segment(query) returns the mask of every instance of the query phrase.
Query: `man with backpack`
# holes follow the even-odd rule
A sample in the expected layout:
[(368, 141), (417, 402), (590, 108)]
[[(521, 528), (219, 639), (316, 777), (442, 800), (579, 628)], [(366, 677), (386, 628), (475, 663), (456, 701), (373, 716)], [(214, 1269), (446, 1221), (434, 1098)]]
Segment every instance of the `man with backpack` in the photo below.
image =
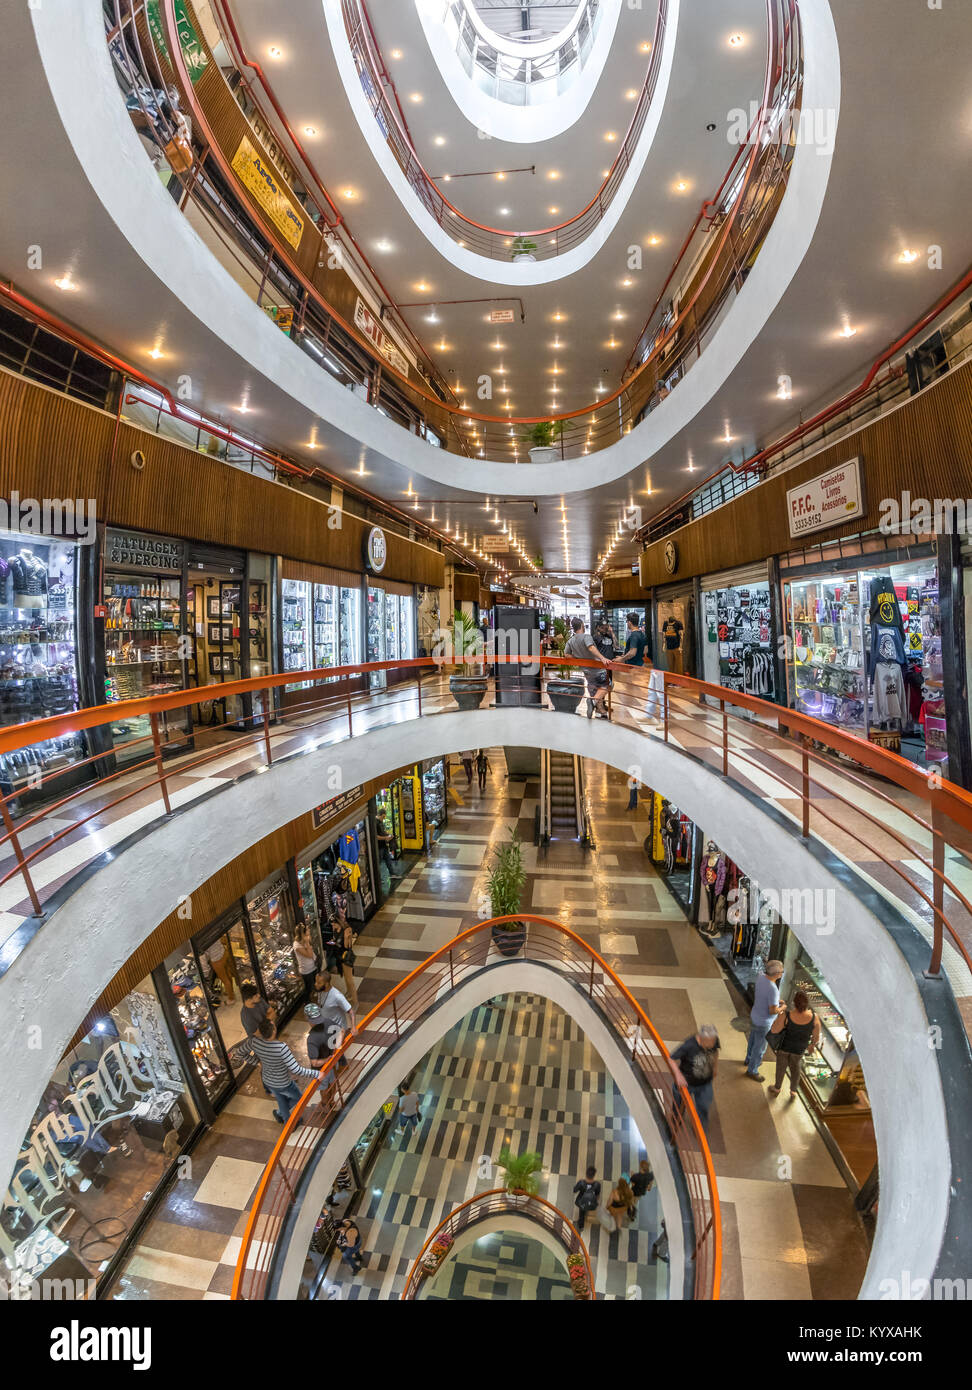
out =
[(585, 1177), (578, 1180), (573, 1190), (578, 1214), (576, 1225), (578, 1230), (582, 1230), (587, 1215), (596, 1211), (600, 1203), (601, 1185), (596, 1179), (596, 1167), (590, 1165), (586, 1170)]

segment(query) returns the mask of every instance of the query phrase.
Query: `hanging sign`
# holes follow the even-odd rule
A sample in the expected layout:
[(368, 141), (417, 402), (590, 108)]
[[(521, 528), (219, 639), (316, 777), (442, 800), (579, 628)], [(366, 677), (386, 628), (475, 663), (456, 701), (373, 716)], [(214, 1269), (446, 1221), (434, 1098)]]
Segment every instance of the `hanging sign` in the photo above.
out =
[(786, 492), (790, 537), (800, 537), (839, 525), (863, 514), (863, 505), (860, 472), (859, 456)]
[(177, 539), (107, 528), (105, 543), (105, 560), (107, 567), (116, 569), (182, 572), (185, 547), (183, 541)]
[(514, 322), (514, 311), (511, 307), (510, 309), (499, 309), (491, 311), (490, 316), (490, 322), (493, 324), (510, 324)]
[(362, 798), (364, 785), (360, 784), (317, 806), (312, 813), (312, 822), (315, 829), (320, 829), (340, 816), (343, 812), (351, 807)]
[(380, 573), (384, 569), (387, 558), (387, 543), (385, 534), (381, 528), (373, 527), (367, 534), (365, 542), (365, 564), (370, 571)]
[[(208, 66), (209, 60), (203, 44), (186, 10), (185, 0), (175, 0), (174, 9), (175, 22), (185, 66), (193, 86), (198, 82)], [(149, 26), (155, 46), (168, 58), (168, 48), (165, 37), (165, 30), (160, 11), (159, 0), (147, 0), (147, 14)]]
[(243, 136), (232, 161), (232, 167), (249, 193), (274, 225), (295, 249), (299, 247), (304, 228), (304, 220), (291, 200), (281, 186), (280, 176), (263, 154), (256, 149), (247, 137)]

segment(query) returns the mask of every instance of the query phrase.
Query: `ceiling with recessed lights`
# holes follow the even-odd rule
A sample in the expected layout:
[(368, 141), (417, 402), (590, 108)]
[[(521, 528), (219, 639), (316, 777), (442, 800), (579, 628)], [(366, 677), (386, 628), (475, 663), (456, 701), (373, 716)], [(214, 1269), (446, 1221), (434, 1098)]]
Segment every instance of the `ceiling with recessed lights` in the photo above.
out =
[[(338, 413), (315, 410), (304, 385), (306, 359), (281, 340), (278, 354), (289, 378), (284, 384), (217, 337), (193, 298), (218, 272), (202, 244), (185, 260), (185, 277), (174, 290), (154, 272), (150, 241), (168, 238), (176, 211), (164, 200), (127, 236), (102, 202), (105, 181), (130, 177), (129, 158), (92, 160), (87, 177), (48, 90), (50, 63), (41, 63), (30, 25), (59, 22), (61, 0), (50, 0), (36, 16), (12, 15), (0, 73), (13, 109), (31, 110), (32, 117), (0, 151), (0, 178), (20, 195), (9, 200), (0, 230), (0, 274), (175, 388), (180, 376), (192, 376), (198, 409), (239, 426), (238, 409), (247, 401), (246, 428), (255, 438), (347, 477), (463, 537), (486, 555), (483, 538), (512, 530), (523, 551), (559, 573), (590, 570), (616, 531), (623, 509), (632, 501), (648, 516), (705, 473), (764, 444), (861, 379), (871, 361), (939, 297), (972, 261), (972, 235), (962, 197), (972, 139), (972, 110), (965, 57), (972, 34), (972, 13), (965, 7), (898, 9), (891, 18), (883, 0), (861, 0), (834, 9), (842, 78), (840, 125), (826, 199), (806, 257), (756, 342), (708, 403), (625, 478), (605, 479), (592, 455), (589, 486), (536, 500), (527, 466), (517, 487), (485, 506), (474, 466), (457, 459), (446, 485), (404, 468), (392, 452), (356, 444)], [(411, 321), (428, 342), (430, 328), (457, 342), (456, 371), (466, 375), (478, 362), (486, 329), (478, 313), (446, 320), (444, 285), (469, 284), (418, 240), (386, 184), (372, 173), (365, 149), (331, 175), (330, 161), (354, 135), (354, 123), (336, 98), (338, 86), (283, 83), (299, 30), (285, 29), (303, 3), (269, 9), (256, 1), (282, 54), (274, 83), (293, 123), (320, 131), (314, 155), (330, 186), (355, 188), (360, 200), (346, 215), (359, 241), (384, 274), (392, 267), (396, 284), (430, 286), (401, 297), (434, 300), (441, 324), (425, 325), (420, 308)], [(572, 391), (588, 401), (602, 334), (612, 329), (610, 314), (629, 302), (598, 273), (599, 256), (591, 267), (554, 290), (530, 290), (526, 323), (513, 339), (486, 338), (488, 365), (506, 366), (518, 414), (528, 410), (528, 391), (543, 391), (553, 352), (563, 351)], [(652, 159), (706, 154), (699, 92), (709, 93), (708, 70), (687, 48), (679, 57), (672, 98), (684, 129), (660, 134)], [(647, 220), (674, 208), (657, 163), (647, 172), (631, 215)], [(654, 279), (633, 285), (629, 319), (618, 322), (631, 344)], [(37, 239), (36, 227), (44, 228), (44, 270), (25, 273), (23, 248)], [(674, 257), (680, 223), (674, 214), (666, 226), (666, 261)], [(727, 45), (711, 58), (712, 78), (730, 63)], [(77, 44), (69, 7), (63, 11), (64, 40)], [(619, 566), (635, 558), (630, 542), (614, 549)], [(873, 33), (888, 36), (879, 64), (874, 61)], [(85, 94), (83, 120), (93, 121), (98, 103)], [(915, 74), (934, 74), (935, 100)], [(326, 55), (326, 34), (320, 33), (315, 54)], [(821, 9), (820, 0), (807, 0), (807, 13)], [(663, 420), (669, 401), (651, 419)]]

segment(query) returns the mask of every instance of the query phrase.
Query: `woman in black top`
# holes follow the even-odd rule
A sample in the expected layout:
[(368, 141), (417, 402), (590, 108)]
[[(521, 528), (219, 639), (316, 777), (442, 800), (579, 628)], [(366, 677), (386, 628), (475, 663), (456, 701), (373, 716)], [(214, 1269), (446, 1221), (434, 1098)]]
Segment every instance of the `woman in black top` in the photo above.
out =
[(778, 1015), (770, 1031), (774, 1035), (782, 1033), (783, 1037), (776, 1055), (776, 1072), (774, 1085), (769, 1088), (769, 1095), (780, 1095), (784, 1074), (789, 1070), (790, 1086), (790, 1101), (795, 1100), (801, 1071), (803, 1056), (809, 1045), (818, 1046), (821, 1022), (809, 1005), (808, 995), (799, 989), (794, 995), (791, 1007)]

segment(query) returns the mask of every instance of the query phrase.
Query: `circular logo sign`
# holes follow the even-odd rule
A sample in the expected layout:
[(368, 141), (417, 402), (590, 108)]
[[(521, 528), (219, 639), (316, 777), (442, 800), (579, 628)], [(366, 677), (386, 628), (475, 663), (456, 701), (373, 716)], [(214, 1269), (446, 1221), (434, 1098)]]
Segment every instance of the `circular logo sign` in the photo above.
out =
[(371, 571), (380, 572), (384, 569), (387, 557), (387, 544), (385, 534), (381, 528), (373, 527), (368, 534), (366, 539), (365, 556), (366, 565)]
[(678, 563), (678, 553), (676, 545), (674, 541), (670, 540), (666, 542), (664, 550), (664, 560), (666, 569), (670, 574), (674, 574)]

